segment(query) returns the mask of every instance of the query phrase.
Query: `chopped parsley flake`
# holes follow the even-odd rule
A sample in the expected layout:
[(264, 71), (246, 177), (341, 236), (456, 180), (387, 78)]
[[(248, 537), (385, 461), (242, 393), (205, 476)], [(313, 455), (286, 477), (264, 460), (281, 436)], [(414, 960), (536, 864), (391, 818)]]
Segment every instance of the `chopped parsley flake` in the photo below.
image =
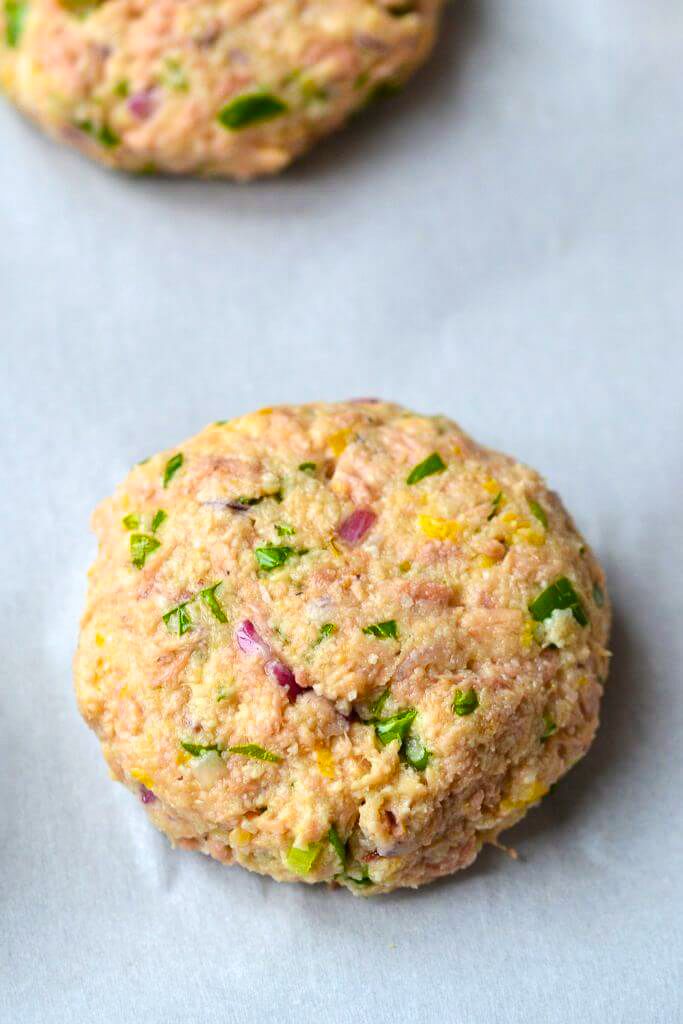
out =
[(346, 870), (347, 853), (346, 844), (341, 838), (335, 827), (331, 825), (327, 837), (329, 842), (339, 858), (342, 867), (342, 871)]
[(302, 876), (307, 875), (312, 869), (317, 859), (321, 849), (321, 843), (313, 843), (304, 848), (299, 848), (292, 846), (287, 855), (287, 866), (294, 872)]
[(217, 620), (222, 623), (227, 623), (227, 618), (216, 596), (216, 590), (221, 585), (221, 581), (211, 586), (200, 591), (199, 596), (203, 602)]
[(220, 754), (222, 752), (222, 748), (215, 744), (211, 745), (203, 745), (197, 744), (187, 741), (181, 741), (180, 746), (193, 757), (201, 757), (213, 752)]
[(315, 646), (316, 646), (336, 632), (336, 625), (332, 623), (325, 623), (320, 628), (317, 640), (316, 639)]
[(120, 139), (112, 129), (106, 124), (96, 125), (91, 121), (87, 120), (76, 121), (76, 126), (79, 130), (88, 135), (105, 148), (115, 148), (120, 143)]
[(388, 718), (381, 720), (375, 722), (375, 731), (378, 738), (383, 745), (387, 745), (394, 740), (398, 739), (401, 744), (405, 739), (413, 722), (417, 715), (416, 709), (408, 708)]
[(456, 689), (452, 705), (452, 708), (455, 714), (461, 717), (471, 714), (478, 708), (479, 704), (478, 696), (472, 687), (466, 691), (460, 689)]
[(541, 741), (544, 742), (557, 731), (557, 726), (550, 716), (544, 713), (543, 722), (544, 729), (541, 737)]
[(275, 524), (275, 529), (279, 537), (295, 535), (296, 531), (292, 526), (285, 524)]
[(539, 522), (547, 529), (548, 524), (546, 512), (540, 504), (533, 499), (528, 499), (528, 504), (532, 513)]
[(499, 510), (503, 497), (502, 491), (499, 491), (495, 496), (492, 501), (491, 506), (492, 504), (491, 510), (487, 518), (487, 522), (493, 519)]
[(187, 609), (188, 602), (184, 602), (165, 613), (162, 617), (163, 621), (170, 633), (177, 633), (178, 637), (191, 630), (192, 620)]
[(232, 131), (239, 131), (256, 124), (262, 123), (282, 115), (287, 111), (287, 105), (275, 95), (267, 92), (255, 92), (239, 96), (222, 107), (218, 115), (218, 121), (226, 129)]
[(177, 471), (179, 470), (183, 463), (183, 454), (179, 452), (170, 458), (166, 464), (163, 476), (163, 487), (166, 488)]
[(155, 512), (151, 524), (151, 530), (154, 534), (167, 518), (167, 514), (165, 510), (160, 509)]
[(227, 748), (228, 753), (240, 755), (252, 759), (268, 762), (279, 763), (282, 759), (279, 755), (275, 754), (256, 744), (245, 744), (243, 745), (231, 746)]
[(555, 610), (561, 610), (570, 609), (576, 621), (583, 627), (588, 626), (588, 618), (580, 598), (569, 580), (565, 577), (560, 577), (550, 585), (528, 606), (534, 620), (540, 622), (550, 617)]
[(362, 632), (365, 634), (374, 636), (380, 638), (387, 638), (398, 639), (397, 625), (396, 620), (387, 620), (385, 621), (373, 624), (363, 627)]
[(266, 545), (254, 549), (254, 553), (258, 566), (265, 571), (269, 572), (284, 565), (288, 559), (297, 553), (292, 547), (286, 546)]
[(426, 768), (430, 755), (423, 743), (417, 736), (409, 735), (404, 742), (402, 750), (402, 755), (405, 761), (412, 767), (417, 770), (422, 771)]
[(384, 707), (390, 695), (390, 689), (384, 690), (370, 706), (370, 711), (373, 718), (379, 718)]
[(155, 538), (148, 535), (137, 533), (133, 533), (130, 537), (130, 547), (132, 562), (136, 568), (142, 569), (149, 554), (160, 547), (160, 542)]
[(4, 6), (5, 18), (5, 37), (6, 43), (9, 48), (16, 48), (23, 32), (25, 20), (28, 12), (28, 4), (22, 0), (5, 0)]
[(604, 597), (604, 593), (602, 589), (598, 583), (594, 583), (592, 590), (593, 596), (594, 601), (597, 607), (602, 608), (604, 605), (605, 598)]
[(312, 462), (304, 462), (298, 465), (298, 469), (303, 472), (314, 474), (316, 470), (316, 463)]
[(434, 452), (419, 464), (414, 467), (406, 479), (407, 485), (413, 485), (431, 475), (442, 472), (447, 468), (441, 457), (437, 452)]
[(135, 513), (130, 513), (123, 517), (122, 522), (126, 530), (137, 530), (140, 525), (140, 516)]

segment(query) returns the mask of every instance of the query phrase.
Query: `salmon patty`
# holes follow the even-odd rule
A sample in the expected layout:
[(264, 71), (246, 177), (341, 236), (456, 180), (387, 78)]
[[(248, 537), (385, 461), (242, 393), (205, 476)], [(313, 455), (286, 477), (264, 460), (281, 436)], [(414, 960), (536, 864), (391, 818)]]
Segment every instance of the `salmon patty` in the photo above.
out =
[(0, 0), (0, 85), (11, 99), (53, 136), (75, 146), (106, 165), (134, 172), (160, 172), (246, 179), (279, 171), (320, 137), (331, 132), (378, 94), (399, 86), (427, 56), (433, 44), (442, 0)]
[(366, 400), (274, 408), (210, 425), (195, 437), (140, 464), (93, 515), (100, 550), (89, 575), (89, 591), (75, 663), (76, 690), (82, 714), (99, 737), (112, 774), (138, 796), (151, 820), (174, 843), (282, 880), (335, 883), (363, 896), (425, 883), (470, 865), (483, 845), (517, 822), (588, 749), (595, 733), (608, 660), (609, 605), (602, 570), (559, 500), (534, 470), (475, 443), (449, 418), (417, 415), (392, 403)]

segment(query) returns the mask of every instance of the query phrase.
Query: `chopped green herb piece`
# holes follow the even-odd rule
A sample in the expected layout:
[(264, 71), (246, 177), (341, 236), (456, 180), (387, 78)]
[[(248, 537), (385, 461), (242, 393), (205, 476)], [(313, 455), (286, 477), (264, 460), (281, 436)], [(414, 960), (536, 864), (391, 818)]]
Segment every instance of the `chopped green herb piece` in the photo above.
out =
[(300, 80), (300, 88), (303, 99), (307, 102), (325, 102), (329, 97), (329, 93), (323, 86), (311, 79)]
[(412, 485), (431, 475), (442, 472), (447, 468), (441, 457), (437, 452), (434, 452), (423, 461), (414, 467), (406, 479), (407, 485)]
[(588, 618), (581, 601), (570, 581), (565, 577), (560, 577), (543, 591), (529, 606), (532, 617), (539, 622), (549, 618), (555, 610), (561, 610), (570, 609), (576, 621), (582, 626), (588, 626)]
[(184, 602), (165, 613), (162, 617), (164, 623), (169, 631), (181, 636), (191, 629), (192, 621), (186, 607), (189, 602)]
[(239, 496), (236, 500), (237, 504), (253, 507), (259, 504), (267, 498), (272, 498), (279, 503), (282, 501), (282, 490), (277, 491), (253, 497), (243, 496)]
[(492, 501), (492, 507), (490, 512), (487, 517), (487, 521), (492, 520), (499, 510), (499, 509), (503, 496), (502, 490), (495, 495)]
[(601, 609), (604, 605), (604, 593), (602, 589), (598, 583), (594, 583), (592, 590), (594, 602)]
[(416, 709), (408, 708), (386, 719), (380, 720), (375, 722), (375, 731), (378, 738), (383, 745), (387, 745), (397, 738), (402, 744), (417, 714)]
[(336, 632), (336, 625), (332, 623), (325, 623), (320, 628), (318, 636), (313, 646), (316, 647), (325, 639), (332, 635)]
[(114, 148), (119, 144), (120, 140), (114, 131), (106, 124), (96, 125), (88, 119), (75, 122), (78, 129), (91, 137), (101, 145), (106, 148)]
[(543, 721), (544, 729), (541, 737), (541, 741), (544, 742), (557, 731), (557, 725), (547, 714), (543, 714)]
[(533, 499), (528, 499), (528, 504), (532, 513), (539, 522), (547, 529), (548, 524), (546, 512), (540, 504)]
[(416, 736), (409, 735), (406, 739), (402, 749), (402, 755), (407, 763), (416, 770), (423, 771), (426, 767), (428, 763), (430, 755), (428, 751), (420, 739)]
[(222, 623), (227, 623), (227, 618), (216, 596), (216, 589), (222, 585), (220, 581), (211, 587), (201, 590), (199, 596), (203, 602), (217, 620)]
[(113, 88), (113, 94), (121, 98), (124, 98), (128, 97), (130, 90), (129, 83), (127, 79), (121, 79)]
[(160, 547), (160, 542), (155, 538), (148, 535), (137, 533), (133, 533), (130, 537), (130, 548), (133, 565), (138, 569), (142, 569), (149, 554)]
[(316, 470), (316, 463), (312, 462), (304, 462), (298, 465), (298, 469), (303, 472), (314, 474)]
[(154, 534), (167, 518), (167, 514), (165, 510), (160, 509), (155, 512), (151, 524), (151, 529)]
[(5, 0), (4, 6), (5, 18), (5, 37), (6, 43), (9, 48), (16, 48), (23, 32), (25, 20), (28, 12), (28, 4), (22, 0)]
[(478, 708), (479, 704), (478, 697), (473, 687), (466, 691), (460, 689), (456, 689), (452, 705), (453, 712), (459, 716), (465, 716), (471, 714)]
[(233, 696), (234, 690), (230, 689), (231, 690), (223, 690), (219, 691), (216, 701), (217, 703), (223, 701), (228, 700)]
[(307, 875), (312, 869), (317, 859), (321, 849), (321, 843), (312, 843), (303, 849), (292, 846), (287, 855), (287, 866), (294, 872), (302, 876)]
[(181, 741), (180, 746), (188, 753), (194, 757), (201, 757), (213, 752), (220, 754), (222, 752), (222, 748), (215, 744), (211, 745), (203, 745), (197, 744), (187, 741)]
[(140, 516), (135, 513), (128, 513), (122, 520), (124, 527), (128, 530), (137, 530), (140, 525)]
[(166, 488), (177, 471), (179, 470), (183, 463), (183, 454), (179, 452), (170, 458), (166, 464), (163, 476), (163, 486)]
[(271, 571), (284, 565), (288, 559), (297, 553), (294, 549), (288, 546), (265, 545), (254, 549), (254, 554), (259, 567), (265, 571)]
[(231, 746), (227, 748), (228, 753), (241, 755), (248, 758), (263, 761), (277, 763), (283, 760), (279, 755), (275, 754), (256, 744), (245, 744), (243, 745)]
[(388, 620), (363, 627), (362, 632), (368, 635), (372, 635), (379, 638), (389, 638), (398, 639), (397, 625), (396, 620)]
[(291, 536), (295, 534), (296, 530), (292, 527), (286, 524), (276, 524), (275, 527), (277, 533), (280, 537), (287, 536)]
[(237, 131), (272, 119), (282, 115), (287, 111), (287, 105), (276, 96), (267, 92), (256, 92), (239, 96), (222, 107), (218, 115), (218, 121), (225, 128), (231, 131)]
[(345, 875), (346, 879), (359, 886), (371, 886), (375, 884), (369, 876), (369, 870), (367, 866), (363, 866), (362, 870), (362, 874), (360, 878), (355, 877), (351, 875)]
[(390, 695), (390, 688), (384, 690), (370, 706), (370, 711), (373, 718), (379, 718), (384, 707)]
[(342, 841), (341, 837), (334, 826), (330, 826), (327, 837), (329, 842), (339, 858), (343, 871), (346, 871), (346, 864), (347, 856), (346, 843)]
[(163, 76), (163, 83), (170, 88), (179, 91), (187, 91), (189, 87), (188, 77), (179, 61), (175, 59), (169, 58), (165, 62), (165, 68)]

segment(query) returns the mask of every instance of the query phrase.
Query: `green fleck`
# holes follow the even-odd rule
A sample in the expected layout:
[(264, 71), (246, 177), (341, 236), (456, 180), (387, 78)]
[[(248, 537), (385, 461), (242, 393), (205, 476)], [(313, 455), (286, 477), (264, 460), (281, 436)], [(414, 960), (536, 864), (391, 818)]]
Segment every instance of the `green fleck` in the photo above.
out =
[(271, 498), (279, 503), (283, 501), (281, 489), (276, 491), (254, 497), (244, 496), (240, 496), (236, 499), (236, 503), (250, 507), (256, 506), (257, 505), (267, 498)]
[(215, 744), (211, 745), (201, 745), (186, 741), (181, 741), (180, 746), (193, 757), (201, 757), (213, 752), (220, 754), (222, 752), (222, 748)]
[(114, 148), (119, 144), (120, 140), (113, 130), (106, 124), (95, 125), (90, 119), (86, 119), (75, 122), (76, 127), (81, 131), (89, 136), (106, 148)]
[(184, 602), (165, 613), (162, 617), (164, 623), (169, 631), (181, 636), (191, 629), (192, 621), (187, 610), (187, 606), (189, 602)]
[(123, 517), (122, 522), (126, 530), (137, 530), (140, 525), (140, 516), (135, 513), (130, 513)]
[(199, 596), (203, 602), (217, 620), (222, 623), (227, 623), (227, 618), (216, 596), (216, 590), (221, 585), (221, 581), (211, 586), (200, 591)]
[(259, 567), (265, 571), (271, 571), (284, 565), (288, 559), (297, 553), (294, 549), (288, 546), (265, 545), (254, 549), (254, 554)]
[(420, 739), (416, 736), (409, 735), (406, 739), (402, 749), (402, 755), (406, 762), (412, 767), (417, 770), (422, 771), (426, 768), (430, 755), (428, 751)]
[(492, 520), (499, 510), (500, 505), (503, 498), (503, 494), (501, 490), (495, 496), (492, 501), (491, 506), (492, 504), (491, 510), (487, 518), (487, 522), (488, 521)]
[(570, 609), (577, 622), (582, 626), (588, 626), (588, 618), (581, 601), (570, 581), (565, 577), (560, 577), (543, 591), (529, 606), (532, 617), (539, 622), (549, 618), (555, 610)]
[(121, 79), (113, 88), (113, 94), (121, 98), (125, 98), (128, 97), (130, 89), (129, 87), (129, 83), (127, 79)]
[(256, 744), (245, 744), (243, 745), (231, 746), (227, 748), (228, 753), (241, 755), (248, 758), (263, 761), (277, 763), (283, 760), (279, 755), (275, 754)]
[(4, 6), (5, 18), (5, 37), (7, 46), (11, 48), (16, 48), (23, 32), (25, 21), (28, 11), (28, 4), (22, 0), (5, 0)]
[(160, 542), (156, 539), (148, 535), (137, 533), (133, 533), (130, 537), (130, 547), (133, 566), (141, 570), (145, 563), (147, 556), (160, 547)]
[(548, 524), (546, 512), (540, 504), (533, 499), (528, 499), (528, 504), (532, 513), (543, 526), (547, 529)]
[(298, 465), (298, 469), (303, 472), (314, 474), (316, 470), (316, 463), (312, 462), (304, 462)]
[(598, 583), (594, 583), (592, 590), (593, 596), (594, 601), (597, 607), (602, 608), (604, 605), (605, 598), (604, 597), (604, 593), (602, 589)]
[(382, 692), (370, 706), (370, 712), (373, 718), (379, 718), (384, 707), (390, 695), (390, 689), (388, 688)]
[(287, 111), (287, 105), (275, 95), (267, 92), (256, 92), (239, 96), (222, 107), (218, 115), (218, 121), (225, 128), (232, 131), (237, 131), (272, 119), (282, 115)]
[(437, 452), (434, 452), (419, 464), (414, 467), (406, 479), (407, 485), (412, 485), (431, 475), (442, 472), (447, 468), (441, 457)]
[(214, 426), (222, 426), (228, 423), (230, 421), (224, 419), (220, 420), (214, 421)]
[(232, 688), (227, 690), (221, 689), (218, 694), (216, 700), (217, 703), (228, 700), (233, 696), (235, 691)]
[(307, 102), (325, 102), (329, 97), (328, 91), (322, 86), (314, 80), (309, 78), (300, 80), (300, 88), (303, 99)]
[(396, 620), (388, 620), (363, 627), (362, 632), (368, 635), (372, 635), (379, 638), (389, 638), (398, 639), (397, 625)]
[(548, 714), (543, 714), (543, 723), (544, 729), (541, 737), (541, 741), (544, 742), (557, 731), (557, 725)]
[(388, 718), (375, 722), (375, 729), (377, 737), (383, 745), (387, 745), (394, 740), (398, 739), (401, 744), (404, 740), (417, 714), (416, 710), (412, 708), (408, 708)]
[(167, 518), (167, 514), (165, 510), (160, 509), (155, 512), (151, 524), (151, 529), (154, 534)]
[(163, 486), (166, 488), (175, 474), (181, 467), (184, 459), (183, 454), (180, 452), (170, 458), (166, 464), (163, 476)]
[(460, 689), (456, 689), (452, 704), (452, 708), (455, 714), (462, 717), (471, 714), (478, 708), (479, 704), (478, 697), (473, 687), (466, 691)]
[(362, 868), (362, 874), (360, 878), (355, 877), (351, 875), (345, 875), (346, 879), (359, 886), (371, 886), (375, 884), (369, 876), (369, 870), (366, 864)]
[(175, 59), (169, 58), (165, 61), (164, 72), (162, 78), (163, 83), (170, 88), (179, 91), (187, 91), (189, 87), (189, 83), (188, 78), (179, 61)]
[(296, 530), (292, 527), (286, 524), (276, 524), (275, 527), (276, 531), (280, 537), (291, 536), (295, 534)]
[(292, 846), (287, 855), (287, 866), (294, 872), (302, 876), (306, 875), (311, 871), (320, 852), (321, 848), (321, 843), (313, 843), (302, 849)]
[(346, 864), (347, 856), (346, 843), (342, 841), (341, 837), (334, 826), (330, 826), (327, 837), (329, 842), (339, 858), (343, 871), (346, 871)]
[(332, 623), (325, 623), (320, 628), (318, 636), (313, 646), (316, 647), (325, 639), (336, 633), (336, 625)]

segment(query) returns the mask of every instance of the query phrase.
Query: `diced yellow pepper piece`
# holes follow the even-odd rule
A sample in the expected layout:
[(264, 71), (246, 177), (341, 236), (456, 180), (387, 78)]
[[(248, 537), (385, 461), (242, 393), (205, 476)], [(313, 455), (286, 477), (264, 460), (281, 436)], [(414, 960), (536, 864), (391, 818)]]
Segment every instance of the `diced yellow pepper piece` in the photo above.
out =
[(329, 779), (334, 779), (336, 774), (335, 769), (335, 763), (331, 752), (325, 748), (318, 748), (316, 751), (316, 762), (320, 774)]
[(453, 542), (458, 540), (463, 530), (463, 526), (459, 521), (440, 518), (424, 514), (421, 514), (417, 517), (419, 529), (427, 536), (433, 539), (443, 540)]
[(488, 478), (483, 485), (486, 491), (490, 494), (495, 497), (501, 491), (501, 487), (497, 480), (493, 478)]
[(352, 433), (350, 429), (343, 429), (330, 435), (327, 439), (327, 444), (335, 457), (340, 456), (348, 445), (351, 434)]
[(243, 846), (247, 845), (252, 841), (253, 837), (252, 833), (240, 827), (236, 827), (230, 834), (230, 839), (232, 844), (236, 846)]
[(533, 642), (535, 634), (535, 623), (531, 618), (527, 618), (524, 625), (521, 635), (521, 644), (524, 649), (529, 649)]
[(147, 788), (153, 788), (154, 782), (153, 778), (146, 771), (139, 769), (132, 769), (131, 774), (132, 778), (139, 782)]

